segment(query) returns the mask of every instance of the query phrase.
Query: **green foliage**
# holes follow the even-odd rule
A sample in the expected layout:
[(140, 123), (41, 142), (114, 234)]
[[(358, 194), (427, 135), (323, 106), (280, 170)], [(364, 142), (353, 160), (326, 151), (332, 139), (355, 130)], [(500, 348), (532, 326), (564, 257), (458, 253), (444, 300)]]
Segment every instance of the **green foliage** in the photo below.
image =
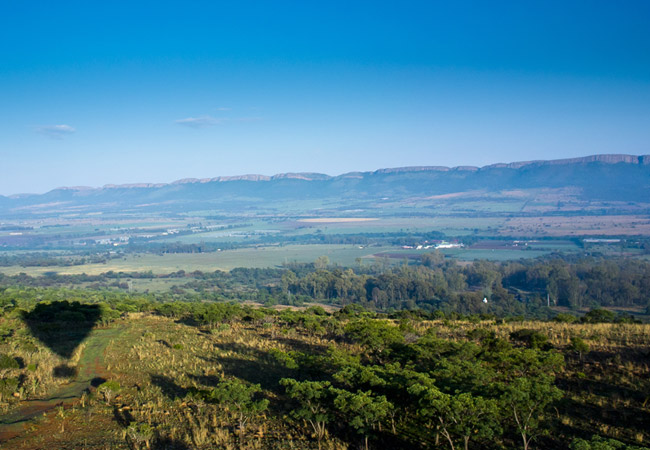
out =
[(414, 384), (408, 389), (409, 393), (415, 396), (418, 405), (417, 414), (425, 423), (435, 423), (452, 448), (456, 439), (461, 439), (466, 449), (471, 438), (482, 440), (492, 438), (494, 434), (500, 431), (498, 402), (494, 399), (488, 399), (468, 393), (448, 394), (443, 393), (431, 383), (427, 384)]
[(107, 304), (103, 303), (99, 303), (99, 320), (102, 325), (106, 325), (119, 318), (121, 314), (120, 312), (113, 309)]
[(334, 400), (334, 405), (344, 416), (348, 424), (360, 434), (364, 436), (367, 448), (367, 439), (369, 434), (391, 411), (395, 407), (383, 396), (374, 395), (371, 391), (363, 391), (351, 392), (346, 390), (331, 388), (332, 395), (335, 395)]
[(326, 434), (326, 425), (332, 418), (330, 405), (331, 397), (330, 382), (306, 381), (300, 382), (294, 379), (285, 378), (280, 381), (280, 385), (284, 386), (289, 397), (298, 403), (298, 407), (291, 410), (291, 415), (297, 419), (306, 420), (311, 426), (318, 439), (320, 449), (320, 443)]
[(38, 347), (34, 344), (31, 342), (23, 342), (25, 343), (21, 343), (20, 348), (22, 351), (30, 355), (35, 353), (38, 351)]
[(496, 337), (495, 332), (486, 328), (474, 328), (466, 332), (467, 337), (472, 340), (476, 340), (481, 342), (494, 340)]
[(285, 367), (289, 369), (296, 369), (299, 367), (294, 355), (274, 348), (274, 349), (269, 350), (269, 355), (276, 361)]
[(405, 340), (403, 336), (398, 328), (385, 322), (366, 318), (352, 321), (345, 326), (345, 335), (352, 340), (364, 346), (374, 353), (379, 354), (386, 351), (393, 345), (401, 343)]
[(314, 267), (317, 269), (323, 269), (327, 268), (330, 262), (329, 257), (328, 257), (324, 255), (323, 256), (319, 256), (314, 263)]
[[(236, 417), (243, 435), (245, 425), (270, 407), (265, 395), (278, 400), (280, 406), (268, 413), (269, 428), (288, 415), (313, 430), (320, 443), (327, 440), (328, 428), (335, 432), (331, 440), (343, 439), (354, 431), (368, 439), (381, 427), (382, 438), (391, 433), (399, 448), (432, 445), (434, 437), (447, 439), (449, 445), (492, 448), (513, 447), (512, 439), (518, 433), (525, 448), (538, 436), (555, 431), (551, 416), (556, 406), (561, 417), (573, 417), (560, 398), (555, 378), (565, 364), (561, 353), (550, 349), (549, 340), (568, 351), (588, 353), (587, 338), (593, 343), (600, 334), (599, 350), (608, 335), (637, 348), (645, 341), (642, 333), (626, 335), (627, 325), (613, 327), (569, 326), (546, 324), (550, 338), (539, 332), (546, 325), (532, 324), (511, 334), (511, 339), (526, 346), (512, 345), (507, 338), (512, 325), (494, 325), (492, 313), (466, 315), (450, 311), (413, 310), (392, 312), (388, 315), (368, 311), (356, 304), (330, 315), (318, 306), (304, 311), (286, 310), (279, 312), (228, 303), (190, 302), (158, 303), (153, 296), (150, 303), (137, 304), (178, 321), (139, 315), (128, 320), (150, 320), (157, 325), (137, 334), (139, 348), (124, 347), (131, 357), (128, 367), (144, 364), (151, 348), (169, 355), (175, 366), (155, 356), (156, 369), (169, 368), (170, 391), (191, 393), (192, 399), (182, 411), (191, 413), (193, 424), (212, 430), (206, 411), (221, 413), (219, 420)], [(2, 325), (12, 337), (1, 350), (37, 363), (19, 374), (27, 382), (8, 381), (2, 395), (8, 396), (40, 377), (48, 351), (32, 352), (28, 345), (32, 338), (16, 326), (19, 307), (12, 318), (4, 317)], [(41, 293), (54, 303), (56, 294), (87, 301), (112, 311), (137, 309), (126, 296), (105, 297), (92, 291), (71, 295), (69, 291), (36, 290), (25, 293), (25, 310), (29, 310)], [(582, 395), (580, 389), (592, 381), (593, 371), (589, 365), (579, 367), (576, 358), (571, 358), (560, 385), (570, 393), (572, 400)], [(98, 388), (108, 404), (121, 388), (108, 382)], [(634, 377), (627, 368), (633, 363), (623, 356), (620, 363), (605, 370)], [(499, 288), (489, 265), (479, 268), (496, 296)], [(642, 383), (620, 406), (629, 415), (625, 402), (640, 406)], [(53, 315), (65, 331), (72, 315), (64, 307)], [(376, 275), (387, 283), (381, 289), (401, 283), (396, 273)], [(182, 395), (168, 395), (163, 410), (173, 412)], [(204, 371), (205, 362), (222, 357), (217, 371)], [(135, 425), (126, 430), (132, 444), (141, 430)], [(422, 319), (448, 318), (441, 326)], [(214, 388), (214, 376), (222, 372), (225, 379)], [(125, 405), (133, 394), (129, 388), (123, 394)], [(461, 303), (475, 300), (473, 296), (455, 299)], [(176, 330), (167, 336), (162, 334), (166, 326)], [(170, 349), (156, 344), (157, 340), (172, 344)], [(153, 396), (167, 395), (163, 390), (153, 389)], [(153, 420), (158, 434), (160, 418)], [(570, 441), (571, 430), (561, 435)], [(595, 445), (587, 440), (574, 445)], [(418, 430), (418, 436), (410, 435), (409, 430)], [(285, 351), (271, 348), (280, 344)], [(554, 444), (560, 439), (549, 435)], [(220, 328), (230, 333), (216, 333)], [(564, 347), (569, 337), (572, 345)], [(38, 387), (43, 393), (48, 386)]]
[(136, 449), (142, 448), (143, 443), (147, 449), (150, 443), (154, 436), (154, 430), (149, 424), (145, 423), (131, 423), (126, 430), (126, 437), (128, 442)]
[(120, 384), (116, 381), (110, 380), (103, 383), (98, 386), (97, 390), (104, 398), (107, 404), (110, 404), (111, 400), (120, 392), (121, 388)]
[(534, 349), (538, 349), (542, 348), (547, 345), (548, 340), (547, 336), (535, 330), (529, 329), (522, 329), (514, 331), (510, 334), (510, 338), (515, 341), (523, 343), (529, 347)]
[(227, 323), (242, 315), (243, 311), (240, 305), (231, 303), (211, 303), (203, 306), (194, 313), (194, 317), (199, 324), (206, 325), (212, 328), (216, 327), (218, 324)]
[(328, 314), (326, 310), (321, 306), (311, 306), (305, 310), (305, 313), (310, 314), (312, 314), (320, 316), (327, 316)]
[(0, 379), (0, 401), (4, 400), (15, 392), (16, 392), (18, 388), (19, 382), (18, 378), (12, 377), (6, 377)]
[(615, 321), (616, 315), (611, 311), (599, 308), (597, 308), (590, 311), (583, 316), (582, 321), (588, 323), (611, 323)]
[(593, 436), (589, 441), (579, 438), (573, 440), (570, 445), (570, 450), (648, 450), (647, 447), (629, 445), (613, 439), (608, 439), (598, 436)]
[(16, 359), (4, 354), (0, 354), (0, 371), (10, 370), (15, 369), (19, 369), (20, 367), (18, 361), (16, 361)]
[(553, 321), (563, 323), (574, 323), (579, 320), (578, 319), (575, 315), (564, 313), (558, 313), (553, 319)]
[(210, 391), (208, 395), (208, 400), (218, 403), (235, 412), (238, 416), (240, 430), (243, 432), (245, 425), (249, 420), (267, 409), (269, 402), (267, 399), (255, 400), (255, 396), (262, 390), (259, 384), (247, 384), (237, 379), (231, 379), (223, 381)]
[(346, 305), (338, 311), (337, 311), (336, 315), (350, 318), (353, 317), (359, 317), (363, 315), (367, 314), (368, 311), (361, 305), (355, 303)]
[(512, 413), (510, 418), (513, 422), (522, 439), (524, 449), (527, 450), (531, 442), (542, 430), (541, 423), (545, 418), (547, 407), (562, 397), (562, 391), (554, 385), (554, 378), (549, 375), (542, 374), (534, 377), (517, 377), (506, 384), (502, 384), (500, 388), (503, 392), (501, 400), (506, 405), (506, 409)]
[(578, 353), (582, 356), (585, 353), (589, 352), (589, 346), (582, 338), (575, 336), (571, 338), (571, 344), (570, 349)]

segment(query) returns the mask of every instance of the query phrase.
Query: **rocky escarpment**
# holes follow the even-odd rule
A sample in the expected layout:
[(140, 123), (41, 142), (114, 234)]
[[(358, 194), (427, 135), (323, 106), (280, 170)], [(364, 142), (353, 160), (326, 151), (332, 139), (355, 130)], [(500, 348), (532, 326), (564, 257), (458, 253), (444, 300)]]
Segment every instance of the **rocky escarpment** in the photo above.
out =
[(352, 172), (336, 176), (314, 173), (285, 173), (272, 176), (255, 174), (198, 179), (190, 178), (168, 183), (146, 183), (122, 185), (107, 185), (101, 188), (76, 187), (56, 189), (41, 195), (30, 194), (0, 197), (0, 217), (21, 217), (37, 213), (59, 214), (64, 211), (103, 212), (122, 212), (129, 208), (140, 211), (146, 209), (155, 212), (181, 213), (194, 210), (218, 210), (239, 211), (243, 208), (273, 208), (285, 201), (317, 200), (330, 204), (347, 204), (351, 209), (376, 208), (378, 201), (389, 199), (394, 202), (456, 193), (477, 191), (496, 194), (510, 190), (571, 189), (580, 201), (648, 202), (650, 195), (650, 156), (618, 155), (594, 155), (586, 157), (545, 161), (530, 161), (493, 164), (482, 167), (466, 166), (449, 167), (439, 166), (422, 166), (382, 169), (370, 172)]

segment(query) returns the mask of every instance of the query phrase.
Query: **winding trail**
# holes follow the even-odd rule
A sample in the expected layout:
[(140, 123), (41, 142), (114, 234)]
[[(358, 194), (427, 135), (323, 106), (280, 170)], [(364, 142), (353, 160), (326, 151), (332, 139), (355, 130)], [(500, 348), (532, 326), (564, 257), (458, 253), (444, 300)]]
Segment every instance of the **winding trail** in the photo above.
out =
[(0, 442), (8, 440), (21, 434), (24, 430), (27, 423), (34, 418), (62, 404), (66, 405), (77, 399), (94, 384), (103, 380), (107, 375), (103, 360), (104, 352), (110, 340), (115, 338), (124, 331), (124, 327), (113, 327), (93, 330), (85, 341), (85, 345), (77, 365), (78, 373), (74, 380), (51, 393), (47, 398), (41, 399), (29, 400), (21, 403), (19, 407), (0, 417)]

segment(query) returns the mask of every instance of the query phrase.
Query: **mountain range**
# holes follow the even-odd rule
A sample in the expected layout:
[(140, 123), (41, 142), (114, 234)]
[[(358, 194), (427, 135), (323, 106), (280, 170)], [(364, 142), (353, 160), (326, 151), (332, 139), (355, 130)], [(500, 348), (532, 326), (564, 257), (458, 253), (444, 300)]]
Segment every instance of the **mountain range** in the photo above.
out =
[(354, 172), (333, 176), (317, 173), (285, 173), (272, 176), (248, 175), (202, 179), (184, 179), (166, 184), (149, 184), (106, 185), (100, 188), (82, 187), (62, 187), (43, 194), (23, 194), (0, 197), (0, 217), (18, 217), (67, 213), (128, 212), (139, 211), (177, 213), (201, 210), (227, 211), (242, 210), (271, 210), (284, 209), (291, 203), (294, 212), (316, 211), (323, 208), (379, 208), (388, 201), (392, 205), (432, 199), (471, 197), (473, 201), (488, 197), (493, 201), (501, 196), (510, 198), (516, 190), (519, 196), (537, 198), (540, 192), (571, 194), (567, 197), (578, 203), (608, 202), (625, 203), (646, 203), (650, 197), (650, 155), (607, 154), (568, 159), (499, 163), (482, 167), (464, 166), (453, 167), (423, 166), (382, 169), (370, 172)]

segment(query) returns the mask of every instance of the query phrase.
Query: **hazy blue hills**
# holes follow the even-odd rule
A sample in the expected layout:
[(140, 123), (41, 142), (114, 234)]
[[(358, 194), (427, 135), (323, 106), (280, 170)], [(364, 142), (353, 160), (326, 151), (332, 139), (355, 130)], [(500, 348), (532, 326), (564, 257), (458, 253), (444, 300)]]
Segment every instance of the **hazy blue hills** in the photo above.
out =
[(252, 175), (206, 179), (186, 179), (167, 184), (108, 185), (101, 188), (59, 188), (43, 194), (24, 194), (0, 198), (0, 216), (17, 217), (48, 214), (105, 212), (150, 212), (177, 213), (201, 210), (228, 211), (269, 211), (297, 214), (336, 209), (372, 209), (380, 211), (384, 208), (407, 204), (417, 207), (432, 201), (478, 201), (489, 198), (492, 202), (517, 198), (539, 199), (542, 194), (550, 202), (584, 202), (646, 203), (650, 198), (650, 156), (616, 155), (597, 155), (588, 157), (560, 160), (519, 162), (478, 167), (446, 167), (430, 166), (383, 169), (372, 172), (357, 172), (334, 176), (311, 173), (291, 173), (272, 176)]

